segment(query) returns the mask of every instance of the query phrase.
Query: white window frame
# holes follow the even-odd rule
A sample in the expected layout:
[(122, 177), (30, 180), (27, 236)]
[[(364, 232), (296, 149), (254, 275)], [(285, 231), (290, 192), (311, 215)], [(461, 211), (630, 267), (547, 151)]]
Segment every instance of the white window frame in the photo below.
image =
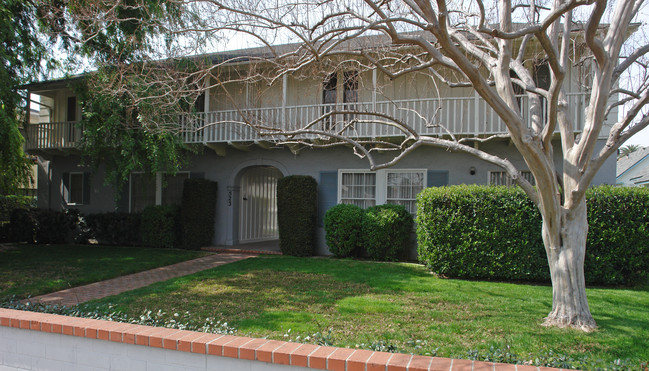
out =
[(375, 196), (375, 205), (387, 204), (387, 179), (389, 173), (421, 173), (423, 176), (423, 189), (427, 188), (427, 169), (383, 169), (374, 171), (359, 169), (339, 169), (338, 172), (337, 197), (337, 203), (340, 204), (342, 200), (342, 182), (343, 174), (348, 173), (376, 173), (376, 181), (375, 185), (376, 189)]
[[(504, 186), (512, 186), (516, 185), (516, 184), (508, 174), (504, 171), (488, 171), (487, 178), (487, 184), (490, 185), (494, 185), (491, 181), (492, 174), (504, 174), (507, 178), (507, 182)], [(521, 176), (527, 179), (528, 178), (524, 175), (530, 174), (528, 175), (533, 179), (533, 174), (528, 170), (524, 170), (520, 172)], [(535, 181), (533, 181), (531, 185), (535, 185)]]
[[(155, 201), (154, 205), (158, 206), (162, 204), (162, 191), (163, 175), (170, 173), (165, 172), (157, 172), (155, 179)], [(145, 172), (137, 171), (129, 173), (129, 212), (132, 212), (132, 175), (137, 174), (143, 174)], [(187, 174), (189, 179), (191, 177), (191, 171), (179, 171), (174, 175), (183, 174)]]
[[(85, 188), (85, 174), (82, 172), (71, 172), (69, 173), (68, 174), (68, 185), (67, 196), (65, 201), (67, 206), (68, 205), (84, 205), (84, 201), (83, 196), (85, 191), (84, 186)], [(81, 177), (81, 202), (79, 203), (75, 203), (71, 202), (72, 188), (72, 176), (75, 175), (80, 175)]]

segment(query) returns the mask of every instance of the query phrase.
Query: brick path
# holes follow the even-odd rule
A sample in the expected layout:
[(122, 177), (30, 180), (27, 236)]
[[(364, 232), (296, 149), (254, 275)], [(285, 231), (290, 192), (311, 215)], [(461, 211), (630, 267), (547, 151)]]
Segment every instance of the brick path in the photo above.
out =
[(214, 254), (196, 259), (154, 269), (81, 286), (39, 296), (29, 299), (32, 302), (38, 302), (51, 305), (55, 304), (71, 306), (88, 301), (118, 294), (127, 291), (147, 286), (157, 282), (191, 274), (225, 264), (245, 259), (256, 255), (254, 254)]

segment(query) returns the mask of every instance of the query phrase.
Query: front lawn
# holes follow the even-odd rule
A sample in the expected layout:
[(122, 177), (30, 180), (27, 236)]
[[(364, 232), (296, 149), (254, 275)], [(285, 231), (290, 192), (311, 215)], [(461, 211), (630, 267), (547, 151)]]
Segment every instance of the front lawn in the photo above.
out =
[(19, 298), (38, 295), (142, 271), (199, 257), (204, 256), (205, 252), (168, 249), (161, 249), (126, 247), (67, 245), (19, 245), (15, 247), (7, 247), (0, 250), (0, 299), (14, 295)]
[(579, 359), (585, 355), (591, 360), (600, 359), (609, 366), (616, 359), (631, 359), (635, 366), (649, 359), (649, 288), (627, 289), (593, 288), (588, 290), (591, 310), (599, 326), (596, 332), (587, 334), (576, 330), (541, 327), (541, 321), (551, 308), (551, 288), (547, 286), (439, 279), (417, 264), (365, 262), (319, 258), (303, 258), (263, 256), (226, 265), (189, 276), (171, 280), (91, 303), (106, 311), (109, 303), (115, 304), (115, 308), (137, 317), (144, 309), (165, 311), (169, 317), (189, 311), (194, 320), (201, 321), (209, 317), (224, 320), (237, 329), (240, 335), (302, 341), (329, 343), (338, 346), (387, 349), (391, 346), (402, 352), (466, 358), (475, 356), (475, 349), (484, 356), (502, 351), (516, 354), (519, 360), (532, 360), (536, 356), (556, 357), (556, 353)]

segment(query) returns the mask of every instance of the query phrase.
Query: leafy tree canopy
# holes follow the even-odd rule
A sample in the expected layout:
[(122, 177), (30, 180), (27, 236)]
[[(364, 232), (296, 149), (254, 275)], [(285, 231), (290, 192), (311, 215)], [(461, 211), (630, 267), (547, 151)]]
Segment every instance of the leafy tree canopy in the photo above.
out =
[(23, 151), (22, 146), (24, 139), (19, 130), (24, 116), (30, 113), (22, 110), (25, 105), (23, 97), (18, 94), (18, 87), (28, 80), (40, 75), (41, 71), (41, 63), (45, 57), (45, 48), (37, 36), (35, 25), (35, 8), (31, 3), (19, 0), (2, 0), (0, 7), (0, 82), (0, 143), (0, 194), (14, 194), (20, 186), (28, 182), (30, 178), (30, 162)]

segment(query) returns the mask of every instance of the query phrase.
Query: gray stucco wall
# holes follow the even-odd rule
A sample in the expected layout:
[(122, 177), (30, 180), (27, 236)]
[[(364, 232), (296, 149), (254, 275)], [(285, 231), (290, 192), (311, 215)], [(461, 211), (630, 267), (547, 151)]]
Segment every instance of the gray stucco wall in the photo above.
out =
[[(217, 209), (214, 242), (215, 246), (238, 243), (236, 228), (238, 221), (237, 189), (241, 171), (249, 167), (261, 165), (277, 167), (284, 175), (309, 175), (319, 180), (321, 171), (336, 171), (340, 169), (368, 169), (369, 165), (367, 161), (354, 155), (351, 149), (343, 147), (324, 150), (320, 149), (304, 149), (296, 155), (287, 149), (264, 149), (254, 145), (247, 151), (227, 147), (225, 156), (220, 156), (208, 148), (204, 148), (202, 153), (191, 156), (186, 171), (204, 173), (205, 178), (218, 182)], [(449, 184), (487, 184), (489, 171), (500, 171), (499, 167), (494, 166), (467, 154), (451, 152), (440, 148), (426, 147), (418, 149), (398, 163), (394, 168), (409, 169), (448, 170)], [(49, 163), (42, 161), (39, 171), (45, 175), (42, 181), (39, 174), (39, 207), (60, 210), (66, 206), (61, 197), (62, 174), (70, 172), (92, 172), (89, 168), (79, 166), (79, 157), (75, 156), (53, 157)], [(85, 213), (107, 212), (116, 210), (115, 198), (112, 190), (104, 184), (103, 170), (99, 169), (90, 179), (90, 204), (71, 206)], [(481, 149), (508, 159), (521, 169), (527, 168), (514, 146), (505, 141), (479, 145)], [(615, 184), (615, 158), (610, 158), (594, 180), (592, 185), (605, 184)], [(319, 227), (319, 252), (323, 254), (328, 252), (324, 243), (324, 231)], [(123, 193), (121, 204), (123, 212), (127, 204), (128, 193)], [(561, 170), (561, 163), (557, 158), (556, 167)], [(469, 174), (472, 167), (476, 169), (475, 175)], [(560, 148), (555, 148), (555, 153), (560, 153)]]

